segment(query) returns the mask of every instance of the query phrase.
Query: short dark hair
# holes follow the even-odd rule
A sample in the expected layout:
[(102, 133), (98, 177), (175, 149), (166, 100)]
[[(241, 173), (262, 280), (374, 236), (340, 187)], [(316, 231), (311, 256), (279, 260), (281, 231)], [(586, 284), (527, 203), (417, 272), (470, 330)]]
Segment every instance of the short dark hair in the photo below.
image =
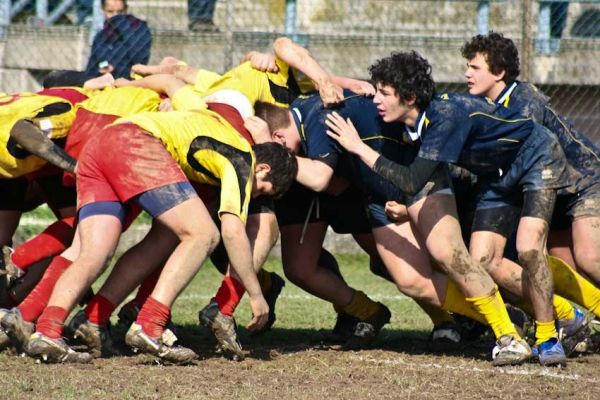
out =
[(520, 73), (520, 67), (518, 50), (512, 40), (503, 36), (503, 34), (491, 31), (486, 35), (476, 35), (462, 47), (461, 52), (463, 57), (468, 60), (473, 59), (477, 53), (481, 53), (485, 58), (491, 72), (496, 75), (500, 73), (504, 70), (505, 74), (503, 81), (508, 84), (514, 81)]
[(416, 105), (421, 109), (427, 107), (435, 92), (435, 83), (431, 75), (432, 71), (431, 66), (427, 60), (414, 51), (407, 52), (394, 52), (388, 57), (379, 60), (369, 67), (372, 82), (392, 86), (401, 99), (405, 101), (410, 99), (414, 96)]
[[(121, 0), (124, 6), (124, 11), (127, 11), (128, 6), (127, 4), (127, 0)], [(101, 8), (104, 9), (105, 5), (105, 4), (107, 0), (101, 0)]]
[(265, 163), (271, 166), (271, 170), (266, 177), (265, 180), (272, 183), (274, 192), (273, 196), (277, 198), (284, 194), (289, 188), (295, 179), (298, 171), (298, 164), (296, 158), (288, 149), (277, 143), (273, 142), (266, 142), (268, 143), (257, 144), (252, 147), (256, 158), (256, 163)]
[(270, 132), (272, 132), (278, 129), (287, 128), (292, 123), (289, 112), (289, 109), (269, 103), (260, 101), (256, 101), (254, 107), (256, 116), (266, 121), (269, 126)]

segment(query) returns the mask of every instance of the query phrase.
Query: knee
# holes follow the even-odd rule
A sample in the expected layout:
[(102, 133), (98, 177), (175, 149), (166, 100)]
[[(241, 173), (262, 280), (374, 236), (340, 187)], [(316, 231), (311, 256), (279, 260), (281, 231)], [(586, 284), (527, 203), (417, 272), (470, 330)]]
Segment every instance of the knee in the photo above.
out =
[(294, 284), (303, 287), (308, 280), (308, 273), (302, 268), (298, 268), (298, 266), (292, 263), (287, 263), (283, 262), (283, 270), (286, 278)]

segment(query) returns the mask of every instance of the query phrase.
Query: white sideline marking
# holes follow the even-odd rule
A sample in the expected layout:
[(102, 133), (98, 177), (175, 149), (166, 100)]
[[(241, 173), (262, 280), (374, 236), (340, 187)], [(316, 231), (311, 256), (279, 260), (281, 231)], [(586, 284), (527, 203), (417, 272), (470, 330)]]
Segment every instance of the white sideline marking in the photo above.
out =
[(468, 367), (464, 366), (435, 363), (425, 363), (405, 362), (402, 358), (394, 359), (377, 359), (369, 357), (359, 356), (350, 356), (353, 358), (365, 362), (380, 364), (401, 366), (411, 368), (415, 370), (436, 369), (456, 370), (468, 372), (483, 373), (487, 374), (492, 373), (501, 373), (511, 375), (515, 375), (536, 376), (553, 378), (563, 380), (579, 381), (589, 383), (598, 383), (599, 381), (593, 378), (584, 378), (577, 374), (552, 372), (547, 368), (542, 368), (538, 371), (532, 371), (516, 367), (494, 367), (490, 368)]

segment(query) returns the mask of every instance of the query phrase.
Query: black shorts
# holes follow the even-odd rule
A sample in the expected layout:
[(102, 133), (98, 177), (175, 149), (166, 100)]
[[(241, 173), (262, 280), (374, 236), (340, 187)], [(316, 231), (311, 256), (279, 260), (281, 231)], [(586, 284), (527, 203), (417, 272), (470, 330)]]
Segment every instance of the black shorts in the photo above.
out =
[(275, 208), (279, 226), (321, 222), (327, 223), (336, 233), (343, 234), (347, 233), (356, 234), (369, 233), (371, 230), (362, 192), (351, 186), (342, 193), (336, 196), (323, 193), (317, 193), (295, 182), (290, 189), (285, 193), (283, 197), (275, 201)]

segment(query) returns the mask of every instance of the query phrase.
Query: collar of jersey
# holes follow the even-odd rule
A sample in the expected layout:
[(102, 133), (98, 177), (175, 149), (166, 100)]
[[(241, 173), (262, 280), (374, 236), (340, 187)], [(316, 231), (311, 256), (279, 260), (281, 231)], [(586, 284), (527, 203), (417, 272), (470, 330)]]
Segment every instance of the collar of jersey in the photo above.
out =
[(504, 104), (504, 103), (510, 96), (518, 84), (518, 81), (514, 81), (513, 83), (505, 88), (496, 101), (497, 104)]
[(292, 110), (292, 116), (295, 124), (296, 124), (299, 136), (300, 136), (300, 142), (302, 146), (302, 148), (305, 154), (306, 154), (306, 139), (304, 130), (304, 126), (302, 122), (302, 115), (299, 109), (294, 107), (294, 108), (290, 109)]
[(416, 141), (420, 139), (421, 138), (422, 130), (426, 120), (426, 112), (424, 111), (420, 113), (417, 119), (415, 126), (416, 126), (416, 130), (413, 130), (407, 126), (405, 126), (405, 129), (407, 133), (412, 141)]

